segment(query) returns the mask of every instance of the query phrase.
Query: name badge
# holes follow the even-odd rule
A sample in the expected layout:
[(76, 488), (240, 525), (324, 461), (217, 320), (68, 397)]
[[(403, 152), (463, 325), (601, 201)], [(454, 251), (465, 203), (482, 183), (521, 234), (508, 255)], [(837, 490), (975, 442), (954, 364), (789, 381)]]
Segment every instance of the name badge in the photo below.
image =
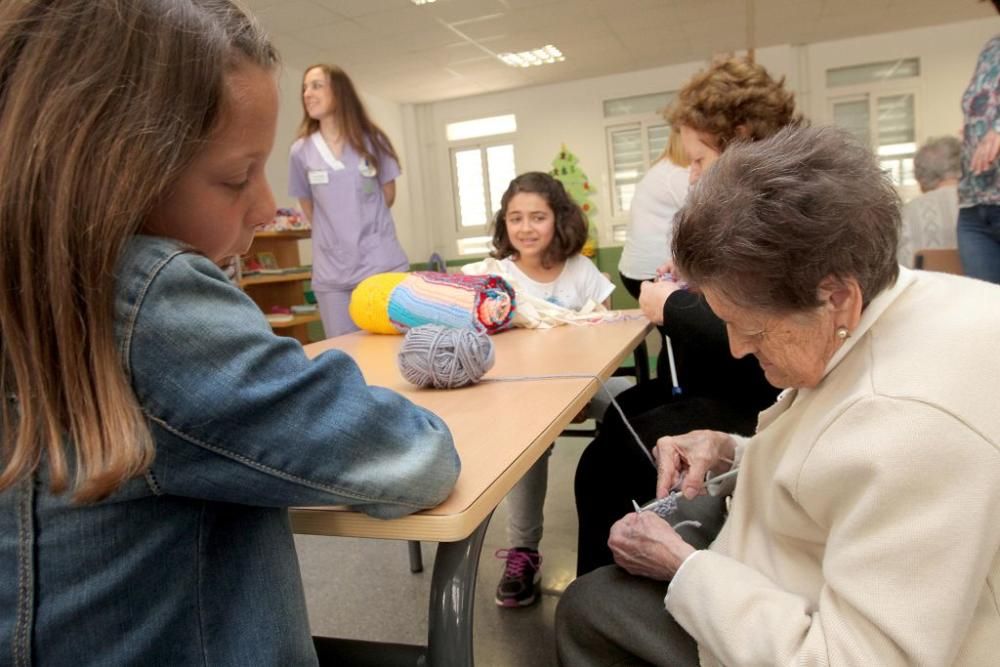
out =
[(325, 184), (329, 184), (329, 175), (327, 171), (323, 170), (309, 170), (307, 174), (309, 183), (313, 185)]

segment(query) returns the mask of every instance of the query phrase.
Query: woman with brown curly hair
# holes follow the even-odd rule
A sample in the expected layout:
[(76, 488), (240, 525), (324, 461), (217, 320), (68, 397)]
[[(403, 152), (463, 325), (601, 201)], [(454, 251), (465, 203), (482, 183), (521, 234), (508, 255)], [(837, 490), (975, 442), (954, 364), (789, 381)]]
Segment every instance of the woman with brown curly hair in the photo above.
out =
[[(776, 392), (752, 360), (731, 357), (725, 327), (700, 296), (670, 279), (642, 283), (640, 302), (646, 315), (670, 338), (676, 362), (677, 386), (673, 386), (665, 352), (659, 356), (658, 380), (623, 392), (617, 399), (646, 446), (652, 448), (660, 437), (705, 428), (745, 434), (753, 433), (758, 412), (773, 402)], [(665, 117), (679, 132), (690, 162), (690, 177), (693, 185), (728, 146), (769, 137), (785, 126), (798, 122), (792, 93), (760, 65), (738, 57), (715, 62), (708, 69), (693, 76)], [(632, 509), (632, 499), (644, 500), (654, 496), (656, 472), (638, 449), (628, 442), (632, 439), (616, 411), (607, 411), (600, 434), (583, 453), (576, 474), (576, 500), (579, 522), (577, 575), (614, 562), (606, 541), (612, 524)], [(696, 544), (707, 544), (719, 526), (703, 514), (717, 515), (719, 506), (715, 499), (697, 499), (683, 509), (699, 516), (704, 526), (700, 534), (685, 528), (685, 535)]]

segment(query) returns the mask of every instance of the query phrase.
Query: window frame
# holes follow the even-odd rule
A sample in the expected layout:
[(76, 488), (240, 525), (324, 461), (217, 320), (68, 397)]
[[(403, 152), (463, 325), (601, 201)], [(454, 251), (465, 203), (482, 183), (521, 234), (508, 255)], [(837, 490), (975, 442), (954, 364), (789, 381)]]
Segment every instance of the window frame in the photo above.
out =
[(605, 118), (605, 138), (610, 189), (612, 217), (619, 217), (628, 215), (630, 209), (625, 209), (621, 204), (616, 177), (616, 167), (613, 148), (613, 134), (630, 128), (637, 128), (640, 133), (640, 140), (643, 168), (636, 181), (638, 183), (655, 161), (650, 154), (649, 134), (651, 129), (662, 127), (669, 131), (670, 125), (663, 117), (662, 113), (652, 113), (616, 116)]
[[(516, 132), (448, 143), (448, 149), (451, 177), (452, 200), (454, 205), (456, 242), (466, 238), (490, 235), (489, 231), (494, 215), (494, 210), (499, 208), (500, 202), (492, 202), (489, 171), (488, 148), (500, 146), (510, 146), (513, 154), (515, 176), (516, 174)], [(487, 215), (483, 225), (463, 225), (463, 221), (459, 188), (459, 176), (456, 152), (476, 149), (480, 151), (480, 167), (483, 179), (483, 191)]]
[[(900, 156), (884, 157), (878, 154), (878, 138), (879, 134), (878, 103), (879, 98), (911, 95), (913, 102), (913, 134), (915, 147), (914, 154), (923, 141), (921, 105), (923, 68), (921, 63), (921, 75), (825, 88), (825, 111), (827, 123), (840, 127), (835, 121), (834, 108), (836, 104), (866, 99), (868, 106), (870, 148), (879, 162), (889, 159), (903, 160), (914, 156), (906, 154)], [(914, 183), (901, 183), (893, 185), (904, 200), (919, 193), (919, 187)], [(860, 63), (856, 66), (863, 66), (868, 63)]]

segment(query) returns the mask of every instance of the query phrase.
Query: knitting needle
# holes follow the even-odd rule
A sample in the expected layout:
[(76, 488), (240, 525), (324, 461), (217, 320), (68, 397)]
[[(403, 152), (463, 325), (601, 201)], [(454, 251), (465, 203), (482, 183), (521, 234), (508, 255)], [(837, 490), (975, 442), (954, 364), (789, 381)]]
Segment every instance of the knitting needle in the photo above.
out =
[[(736, 468), (718, 475), (705, 478), (705, 483), (713, 483), (722, 481), (730, 478), (738, 474), (739, 468)], [(660, 501), (659, 497), (654, 499), (641, 506), (633, 499), (631, 501), (636, 512), (646, 511)], [(680, 493), (679, 489), (671, 492), (672, 493)]]
[(705, 483), (714, 483), (719, 482), (734, 476), (739, 472), (739, 468), (734, 468), (734, 469), (718, 475), (710, 477), (706, 477)]
[(682, 390), (678, 381), (674, 357), (672, 347), (670, 336), (664, 336), (667, 352), (670, 372), (672, 385), (672, 395), (676, 396), (681, 394)]
[[(671, 340), (669, 336), (664, 335), (672, 385), (672, 395), (677, 396), (682, 394), (682, 390), (679, 384), (676, 369)], [(654, 283), (668, 280), (674, 283), (675, 279), (671, 273), (662, 274), (658, 272), (654, 279)], [(688, 288), (686, 284), (682, 283), (677, 287), (683, 290)]]

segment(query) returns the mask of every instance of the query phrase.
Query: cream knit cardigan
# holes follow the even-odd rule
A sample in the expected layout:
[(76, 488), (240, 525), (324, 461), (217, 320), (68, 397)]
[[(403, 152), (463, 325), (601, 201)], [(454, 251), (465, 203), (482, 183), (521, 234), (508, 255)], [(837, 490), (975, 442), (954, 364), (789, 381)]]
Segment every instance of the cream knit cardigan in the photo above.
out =
[(760, 417), (757, 435), (738, 448), (740, 471), (728, 521), (710, 549), (691, 556), (670, 585), (666, 607), (699, 644), (702, 665), (973, 666), (1000, 665), (1000, 310), (1000, 287), (967, 278), (903, 270), (895, 286), (878, 296), (864, 312), (860, 326), (828, 365), (825, 377), (815, 389), (788, 390)]

